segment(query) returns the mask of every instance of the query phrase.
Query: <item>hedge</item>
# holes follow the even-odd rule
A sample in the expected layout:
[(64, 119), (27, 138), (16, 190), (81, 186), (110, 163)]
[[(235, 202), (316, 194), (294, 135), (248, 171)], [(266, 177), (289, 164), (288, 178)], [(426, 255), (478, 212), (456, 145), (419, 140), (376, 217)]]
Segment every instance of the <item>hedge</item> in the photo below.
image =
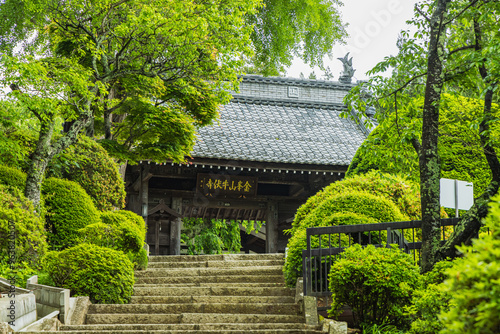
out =
[(297, 278), (302, 271), (302, 263), (301, 254), (306, 244), (306, 236), (305, 232), (308, 227), (363, 224), (368, 223), (400, 221), (405, 220), (405, 216), (401, 213), (394, 203), (385, 198), (365, 192), (350, 190), (352, 191), (341, 193), (328, 193), (317, 206), (313, 209), (300, 221), (300, 225), (292, 229), (292, 236), (288, 243), (288, 252), (285, 260), (284, 273), (287, 286), (295, 286)]
[(90, 197), (78, 183), (71, 181), (53, 178), (50, 178), (45, 180), (42, 186), (42, 193), (45, 201), (45, 205), (47, 212), (46, 227), (50, 249), (59, 250), (74, 246), (78, 243), (78, 230), (88, 225), (100, 222), (100, 213), (95, 207)]
[(22, 191), (24, 190), (26, 182), (26, 174), (20, 170), (16, 168), (4, 166), (5, 165), (0, 165), (0, 183), (7, 186), (14, 187)]
[(298, 227), (302, 224), (306, 216), (327, 198), (339, 193), (353, 191), (365, 191), (375, 195), (380, 195), (392, 201), (406, 217), (411, 220), (417, 220), (421, 218), (420, 205), (420, 197), (419, 186), (414, 182), (403, 177), (382, 173), (375, 170), (364, 175), (356, 175), (331, 184), (315, 195), (309, 198), (297, 211), (292, 227), (291, 233), (293, 234)]
[(442, 334), (455, 333), (471, 334), (475, 333), (488, 334), (499, 333), (500, 326), (500, 199), (499, 193), (490, 204), (491, 208), (489, 214), (485, 220), (485, 226), (489, 228), (490, 234), (474, 240), (472, 246), (459, 247), (459, 250), (465, 254), (463, 261), (460, 261), (448, 271), (449, 279), (444, 282), (445, 289), (451, 296), (449, 311), (444, 311), (440, 316), (443, 326)]
[(44, 228), (43, 217), (36, 213), (32, 203), (24, 197), (20, 190), (16, 189), (10, 189), (0, 184), (0, 259), (2, 263), (8, 263), (9, 250), (13, 227), (15, 227), (15, 254), (17, 263), (26, 262), (29, 266), (34, 268), (39, 266), (41, 259), (47, 251), (47, 242)]
[(134, 279), (133, 264), (126, 255), (119, 251), (91, 244), (84, 243), (60, 252), (54, 251), (49, 252), (45, 260), (46, 269), (52, 280), (57, 286), (70, 289), (73, 296), (89, 296), (92, 303), (115, 304), (119, 304), (128, 303), (133, 291)]
[(103, 211), (115, 208), (123, 209), (125, 202), (125, 195), (124, 183), (119, 173), (119, 167), (103, 148), (91, 138), (84, 136), (80, 136), (77, 143), (69, 147), (61, 153), (52, 161), (48, 167), (48, 176), (53, 176), (61, 178), (65, 178), (79, 183), (91, 197), (95, 205), (98, 209)]
[(346, 249), (342, 254), (342, 258), (333, 263), (329, 275), (329, 289), (332, 293), (332, 306), (329, 314), (337, 315), (342, 312), (342, 307), (347, 304), (352, 308), (355, 325), (392, 324), (401, 328), (407, 326), (402, 308), (410, 303), (413, 291), (419, 287), (419, 267), (415, 264), (411, 255), (404, 253), (395, 247), (389, 248), (377, 248), (372, 245), (365, 246), (355, 245)]

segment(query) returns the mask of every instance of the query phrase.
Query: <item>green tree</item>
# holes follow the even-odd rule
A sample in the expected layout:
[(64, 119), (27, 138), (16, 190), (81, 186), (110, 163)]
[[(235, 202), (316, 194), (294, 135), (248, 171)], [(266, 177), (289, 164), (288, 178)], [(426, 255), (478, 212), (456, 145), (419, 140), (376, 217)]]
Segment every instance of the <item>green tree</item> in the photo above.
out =
[[(457, 255), (455, 246), (468, 241), (480, 228), (482, 219), (487, 215), (487, 203), (490, 197), (497, 192), (500, 180), (500, 164), (493, 145), (495, 138), (491, 136), (491, 125), (495, 119), (492, 110), (492, 105), (498, 74), (498, 49), (500, 45), (494, 22), (500, 5), (497, 1), (465, 0), (457, 1), (443, 0), (423, 1), (416, 6), (416, 17), (411, 21), (418, 30), (412, 38), (408, 32), (403, 32), (398, 44), (400, 50), (397, 56), (387, 58), (372, 70), (372, 74), (386, 70), (391, 67), (395, 68), (390, 78), (375, 76), (363, 87), (358, 87), (353, 93), (357, 100), (356, 108), (364, 111), (367, 105), (374, 105), (379, 108), (379, 121), (391, 113), (395, 113), (397, 118), (399, 109), (410, 104), (412, 99), (421, 96), (423, 100), (421, 126), (420, 131), (405, 131), (404, 124), (397, 124), (398, 133), (415, 149), (419, 158), (423, 235), (422, 268), (424, 272), (430, 270), (434, 263), (449, 256), (453, 257)], [(439, 239), (440, 224), (439, 191), (439, 181), (441, 170), (440, 158), (438, 145), (441, 132), (439, 125), (441, 95), (446, 91), (463, 94), (467, 93), (468, 97), (483, 98), (483, 111), (474, 122), (484, 155), (491, 171), (492, 179), (484, 193), (476, 199), (474, 207), (463, 217), (455, 232), (444, 246), (440, 246)], [(363, 89), (370, 91), (371, 98), (367, 96)]]
[[(37, 10), (43, 10), (43, 16), (33, 24), (41, 39), (46, 41), (44, 53), (36, 58), (25, 56), (16, 58), (4, 56), (1, 63), (7, 71), (2, 83), (13, 90), (9, 95), (12, 101), (30, 111), (40, 122), (38, 143), (29, 169), (25, 193), (36, 205), (39, 201), (39, 189), (47, 163), (58, 153), (76, 141), (76, 135), (85, 128), (91, 133), (94, 127), (104, 133), (106, 147), (122, 158), (142, 158), (183, 160), (193, 147), (195, 127), (210, 123), (217, 116), (217, 106), (230, 100), (229, 90), (236, 89), (238, 69), (243, 65), (243, 58), (251, 55), (250, 40), (251, 27), (246, 25), (245, 16), (255, 12), (259, 1), (214, 1), (210, 2), (157, 0), (153, 2), (138, 0), (120, 1), (114, 0), (82, 2), (78, 1), (47, 0), (38, 4)], [(68, 124), (66, 133), (57, 140), (53, 140), (54, 125), (59, 117)], [(50, 19), (50, 24), (45, 27), (45, 19)]]

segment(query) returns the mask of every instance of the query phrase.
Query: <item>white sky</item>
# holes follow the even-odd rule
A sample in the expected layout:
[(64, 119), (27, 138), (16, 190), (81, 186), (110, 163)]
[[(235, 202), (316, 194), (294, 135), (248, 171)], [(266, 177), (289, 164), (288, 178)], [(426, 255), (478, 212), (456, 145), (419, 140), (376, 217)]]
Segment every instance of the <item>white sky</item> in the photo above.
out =
[[(343, 57), (348, 51), (353, 59), (353, 66), (356, 70), (353, 81), (367, 79), (366, 72), (372, 68), (386, 56), (397, 53), (396, 41), (400, 31), (407, 28), (406, 21), (413, 17), (413, 10), (416, 0), (344, 0), (344, 5), (340, 8), (344, 22), (348, 23), (347, 31), (349, 35), (346, 45), (334, 45), (333, 50), (333, 55), (332, 59), (325, 58), (325, 66), (329, 66), (334, 76), (333, 80), (337, 81), (342, 70), (342, 64), (336, 57)], [(306, 79), (313, 69), (298, 59), (287, 70), (286, 77), (299, 77), (302, 71)], [(322, 79), (323, 72), (318, 68), (314, 68), (318, 79)]]

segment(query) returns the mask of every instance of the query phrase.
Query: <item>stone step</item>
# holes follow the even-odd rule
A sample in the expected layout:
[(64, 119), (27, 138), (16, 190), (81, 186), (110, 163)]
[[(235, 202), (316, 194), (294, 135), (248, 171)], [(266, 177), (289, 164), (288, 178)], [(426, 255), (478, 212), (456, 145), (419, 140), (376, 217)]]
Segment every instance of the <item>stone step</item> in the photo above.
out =
[(166, 256), (149, 256), (149, 262), (192, 262), (215, 261), (235, 261), (246, 260), (244, 261), (253, 260), (284, 260), (284, 254), (276, 253), (278, 254), (231, 254), (209, 255), (188, 255)]
[(152, 286), (148, 287), (134, 287), (134, 296), (193, 296), (191, 295), (200, 296), (295, 296), (295, 291), (292, 289), (284, 287), (255, 287), (251, 286), (247, 287), (231, 287), (233, 286), (225, 287), (165, 287)]
[(224, 268), (220, 268), (216, 267), (212, 268), (185, 268), (181, 269), (161, 268), (148, 269), (143, 271), (136, 271), (135, 274), (136, 279), (142, 277), (146, 277), (150, 278), (157, 277), (170, 277), (193, 276), (257, 276), (261, 275), (274, 276), (282, 275), (282, 266), (270, 266), (268, 267), (246, 267)]
[(258, 314), (250, 314), (196, 313), (168, 314), (130, 314), (124, 313), (122, 314), (88, 314), (86, 318), (86, 324), (191, 324), (195, 323), (199, 324), (208, 323), (294, 323), (305, 323), (305, 316), (297, 315)]
[(173, 330), (178, 331), (189, 331), (198, 330), (203, 331), (209, 330), (213, 331), (238, 330), (274, 330), (278, 329), (285, 330), (302, 330), (306, 329), (311, 330), (318, 329), (318, 327), (305, 325), (301, 323), (236, 323), (234, 324), (230, 323), (208, 323), (204, 324), (101, 324), (97, 325), (61, 326), (62, 331), (116, 331), (169, 331)]
[(284, 260), (233, 260), (229, 261), (203, 261), (179, 262), (181, 261), (173, 262), (149, 262), (148, 267), (152, 269), (159, 268), (201, 268), (205, 267), (224, 268), (236, 267), (257, 266), (265, 267), (270, 266), (279, 266), (283, 267), (284, 264)]
[(282, 274), (280, 275), (269, 275), (259, 276), (239, 275), (217, 276), (189, 276), (167, 277), (140, 277), (136, 278), (136, 284), (170, 284), (193, 283), (236, 283), (240, 282), (251, 283), (284, 283), (284, 278)]
[(203, 296), (132, 296), (129, 304), (171, 304), (194, 303), (252, 303), (259, 304), (278, 303), (282, 304), (293, 303), (295, 302), (295, 298), (291, 296), (218, 296), (208, 296)]
[(300, 310), (298, 305), (294, 303), (277, 304), (263, 303), (258, 304), (244, 303), (193, 303), (191, 304), (182, 303), (178, 304), (95, 304), (90, 306), (88, 312), (87, 316), (97, 314), (170, 314), (193, 313), (215, 313), (238, 314), (270, 314), (293, 315), (299, 315)]
[[(310, 329), (264, 329), (250, 330), (246, 329), (234, 330), (198, 330), (193, 330), (143, 330), (139, 331), (135, 330), (130, 331), (128, 330), (93, 330), (71, 331), (56, 331), (60, 334), (138, 334), (136, 333), (145, 334), (325, 334), (322, 331)], [(26, 334), (42, 334), (47, 332), (23, 332)]]

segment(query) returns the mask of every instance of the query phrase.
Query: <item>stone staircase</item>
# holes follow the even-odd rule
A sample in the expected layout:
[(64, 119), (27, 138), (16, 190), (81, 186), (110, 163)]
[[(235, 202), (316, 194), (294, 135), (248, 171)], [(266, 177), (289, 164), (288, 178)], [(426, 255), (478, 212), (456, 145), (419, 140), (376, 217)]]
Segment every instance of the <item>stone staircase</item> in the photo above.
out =
[(283, 254), (180, 256), (150, 256), (149, 269), (136, 272), (136, 282), (133, 296), (129, 304), (99, 305), (91, 305), (88, 312), (85, 325), (77, 326), (62, 326), (60, 333), (64, 334), (89, 333), (115, 334), (128, 333), (186, 333), (266, 334), (277, 333), (317, 334), (322, 333), (319, 327), (307, 326), (300, 306), (295, 303), (295, 290), (284, 287), (283, 268)]

